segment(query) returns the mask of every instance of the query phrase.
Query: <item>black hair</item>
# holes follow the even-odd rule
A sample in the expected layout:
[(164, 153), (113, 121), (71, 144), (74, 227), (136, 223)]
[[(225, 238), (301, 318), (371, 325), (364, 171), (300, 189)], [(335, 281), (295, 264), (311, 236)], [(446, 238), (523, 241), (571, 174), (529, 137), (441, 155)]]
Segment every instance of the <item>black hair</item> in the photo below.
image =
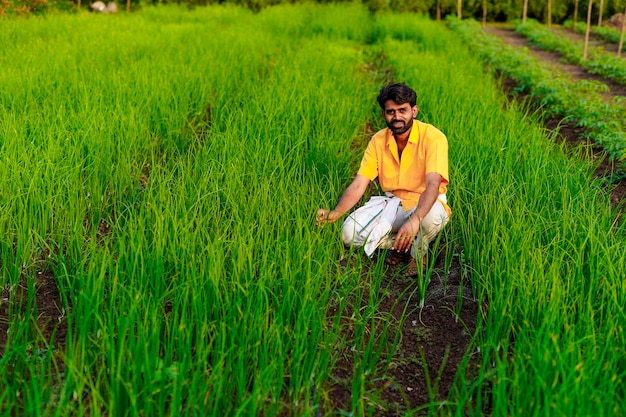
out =
[(382, 87), (377, 98), (380, 107), (384, 110), (385, 103), (390, 100), (397, 104), (409, 103), (411, 107), (416, 106), (417, 100), (417, 96), (416, 92), (404, 83), (394, 83)]

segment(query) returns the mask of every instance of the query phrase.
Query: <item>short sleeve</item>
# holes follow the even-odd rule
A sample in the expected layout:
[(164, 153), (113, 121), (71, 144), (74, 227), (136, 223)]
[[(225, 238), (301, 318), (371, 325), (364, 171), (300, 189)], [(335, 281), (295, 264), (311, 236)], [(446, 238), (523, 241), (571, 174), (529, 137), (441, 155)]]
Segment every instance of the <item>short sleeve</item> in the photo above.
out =
[(357, 173), (367, 178), (371, 181), (374, 181), (378, 176), (378, 158), (376, 150), (376, 145), (373, 137), (368, 144), (362, 159), (360, 167)]
[(434, 137), (428, 144), (426, 152), (426, 174), (431, 173), (439, 173), (443, 178), (444, 185), (449, 182), (448, 161), (448, 147), (447, 138), (442, 133)]

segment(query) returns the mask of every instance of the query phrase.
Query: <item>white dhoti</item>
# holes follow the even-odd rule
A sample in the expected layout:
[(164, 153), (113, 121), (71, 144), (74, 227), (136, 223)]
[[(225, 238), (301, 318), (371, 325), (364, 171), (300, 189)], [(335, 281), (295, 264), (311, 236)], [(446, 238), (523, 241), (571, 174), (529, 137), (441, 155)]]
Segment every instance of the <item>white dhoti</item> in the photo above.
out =
[[(401, 206), (399, 197), (391, 196), (374, 196), (369, 201), (349, 215), (344, 222), (342, 229), (342, 240), (348, 246), (363, 247), (366, 254), (370, 257), (376, 248), (391, 248), (397, 232), (415, 211), (417, 207), (407, 211)], [(441, 194), (426, 216), (422, 219), (419, 230), (411, 248), (411, 256), (415, 258), (422, 258), (427, 252), (429, 244), (449, 221), (449, 213), (446, 207), (446, 196)]]

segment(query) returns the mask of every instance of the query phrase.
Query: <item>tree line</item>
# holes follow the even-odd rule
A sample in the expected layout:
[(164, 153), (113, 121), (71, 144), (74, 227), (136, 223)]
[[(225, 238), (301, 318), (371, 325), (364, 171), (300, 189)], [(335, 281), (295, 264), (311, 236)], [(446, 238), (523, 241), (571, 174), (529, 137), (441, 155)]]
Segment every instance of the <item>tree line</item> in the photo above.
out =
[[(434, 19), (443, 19), (450, 14), (464, 18), (472, 18), (489, 22), (508, 22), (516, 19), (529, 18), (535, 19), (543, 23), (562, 23), (568, 20), (585, 20), (591, 3), (591, 19), (599, 24), (607, 21), (613, 15), (625, 12), (626, 0), (356, 0), (362, 2), (371, 12), (382, 11), (411, 12), (430, 15)], [(15, 15), (40, 14), (59, 12), (70, 12), (84, 9), (89, 11), (90, 0), (0, 0), (0, 17)], [(225, 3), (237, 4), (257, 11), (270, 6), (285, 3), (297, 3), (299, 0), (119, 0), (120, 11), (134, 11), (144, 6), (170, 3), (181, 4), (194, 7)], [(317, 0), (321, 3), (330, 3), (332, 0)]]

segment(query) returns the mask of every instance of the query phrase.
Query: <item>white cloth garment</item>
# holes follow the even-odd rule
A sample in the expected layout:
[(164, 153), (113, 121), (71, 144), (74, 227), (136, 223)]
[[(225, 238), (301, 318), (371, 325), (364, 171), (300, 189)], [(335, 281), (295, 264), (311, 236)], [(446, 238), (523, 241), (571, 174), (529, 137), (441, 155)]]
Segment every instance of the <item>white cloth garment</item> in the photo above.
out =
[[(395, 234), (414, 212), (416, 208), (406, 211), (402, 208), (400, 199), (389, 194), (385, 196), (375, 196), (348, 216), (345, 220), (342, 229), (342, 239), (345, 245), (356, 247), (363, 247), (366, 254), (371, 257), (376, 248), (390, 249), (395, 241)], [(441, 194), (429, 212), (420, 222), (420, 229), (411, 247), (411, 256), (417, 259), (423, 257), (427, 252), (429, 244), (448, 222), (449, 218), (449, 213), (445, 206), (446, 196)]]
[(363, 244), (365, 253), (371, 257), (376, 248), (381, 244), (391, 231), (401, 199), (394, 196), (374, 196), (363, 206), (359, 209), (360, 215), (359, 217), (368, 219), (367, 223), (361, 224), (351, 215), (344, 224), (343, 239), (346, 244), (354, 244), (355, 237), (358, 237), (359, 243)]

